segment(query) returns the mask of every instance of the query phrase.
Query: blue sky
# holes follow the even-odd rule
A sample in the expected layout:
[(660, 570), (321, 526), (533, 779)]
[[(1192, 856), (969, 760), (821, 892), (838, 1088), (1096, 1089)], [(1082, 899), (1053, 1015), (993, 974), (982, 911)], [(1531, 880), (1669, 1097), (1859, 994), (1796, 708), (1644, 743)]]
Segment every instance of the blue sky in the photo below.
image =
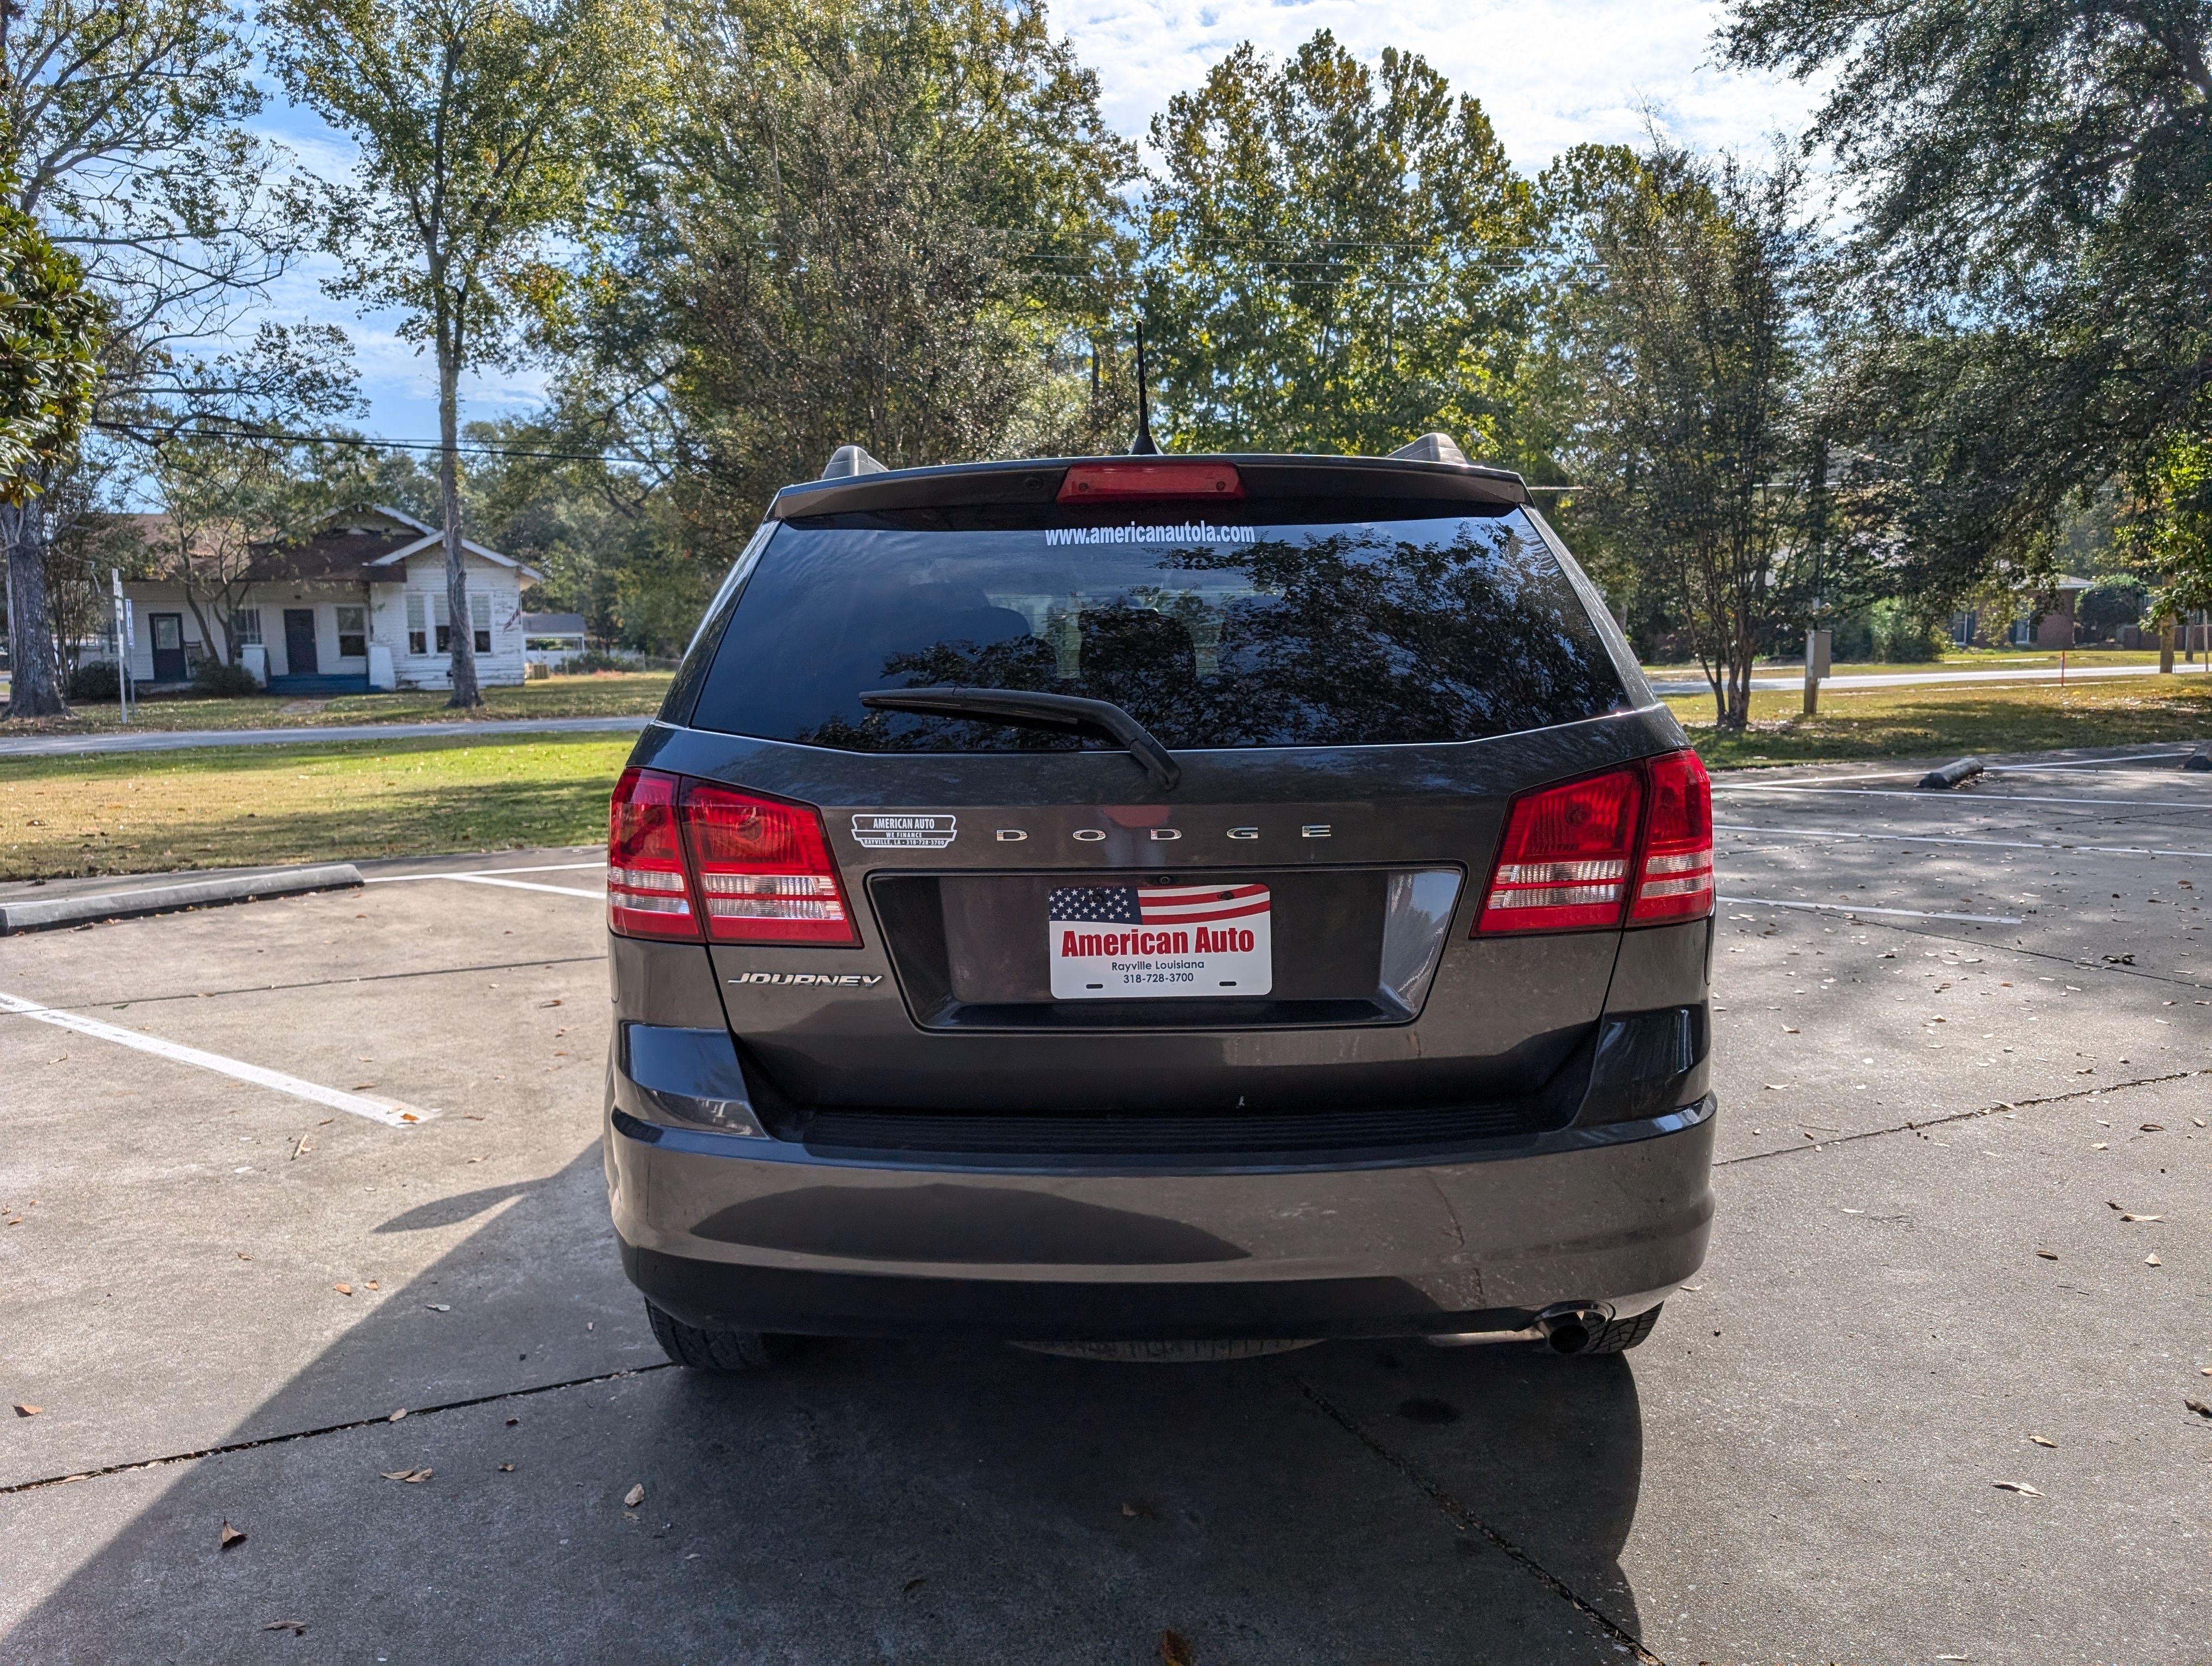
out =
[[(1515, 165), (1531, 173), (1574, 143), (1635, 140), (1650, 107), (1674, 137), (1703, 147), (1764, 149), (1771, 135), (1802, 127), (1815, 94), (1790, 82), (1724, 72), (1715, 67), (1711, 33), (1724, 8), (1705, 0), (1470, 0), (1434, 8), (1402, 8), (1354, 0), (1220, 0), (1196, 6), (1173, 0), (1061, 0), (1053, 21), (1099, 75), (1107, 118), (1136, 139), (1171, 94), (1197, 85), (1211, 64), (1244, 40), (1279, 57), (1326, 27), (1364, 58), (1390, 45), (1421, 53), (1459, 89), (1480, 98)], [(363, 316), (320, 293), (327, 263), (296, 269), (270, 298), (272, 316), (338, 322), (353, 337), (368, 433), (392, 441), (435, 438), (434, 383), (428, 362), (394, 335), (392, 317)], [(295, 152), (307, 169), (340, 175), (350, 169), (351, 147), (307, 113), (272, 101), (258, 125)], [(542, 378), (529, 368), (471, 376), (464, 386), (464, 420), (526, 409), (538, 401)]]

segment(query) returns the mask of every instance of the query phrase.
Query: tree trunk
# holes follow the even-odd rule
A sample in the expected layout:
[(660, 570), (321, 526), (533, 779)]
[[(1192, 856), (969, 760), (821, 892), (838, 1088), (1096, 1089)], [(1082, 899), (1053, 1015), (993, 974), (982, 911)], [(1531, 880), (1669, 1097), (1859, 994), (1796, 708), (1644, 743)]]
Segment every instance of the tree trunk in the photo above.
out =
[(450, 708), (474, 708), (483, 704), (477, 678), (473, 639), (473, 623), (466, 592), (458, 472), (458, 350), (447, 331), (441, 329), (438, 348), (440, 381), (441, 470), (446, 586), (450, 626), (451, 683)]
[(5, 715), (10, 719), (62, 715), (69, 710), (57, 671), (56, 645), (48, 591), (41, 519), (36, 508), (0, 505), (0, 543), (4, 543), (8, 573), (10, 684)]

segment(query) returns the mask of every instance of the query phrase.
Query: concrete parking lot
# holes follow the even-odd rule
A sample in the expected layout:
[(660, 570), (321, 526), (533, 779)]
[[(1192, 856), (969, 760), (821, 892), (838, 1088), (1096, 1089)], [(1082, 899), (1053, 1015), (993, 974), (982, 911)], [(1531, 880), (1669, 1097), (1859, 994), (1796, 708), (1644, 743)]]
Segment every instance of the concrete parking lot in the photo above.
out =
[(1711, 1260), (1632, 1355), (1567, 1360), (1527, 1350), (1343, 1343), (1234, 1365), (1109, 1365), (983, 1347), (821, 1341), (768, 1374), (714, 1381), (665, 1367), (613, 1253), (595, 1142), (607, 1021), (598, 861), (590, 850), (371, 866), (366, 888), (0, 941), (0, 1660), (18, 1661), (1189, 1663), (2201, 1661), (2212, 1574), (2211, 1414), (2212, 1193), (2212, 777), (2179, 771), (2180, 751), (2027, 760), (1951, 794), (1914, 790), (1915, 771), (1797, 769), (1720, 782), (1719, 1213)]

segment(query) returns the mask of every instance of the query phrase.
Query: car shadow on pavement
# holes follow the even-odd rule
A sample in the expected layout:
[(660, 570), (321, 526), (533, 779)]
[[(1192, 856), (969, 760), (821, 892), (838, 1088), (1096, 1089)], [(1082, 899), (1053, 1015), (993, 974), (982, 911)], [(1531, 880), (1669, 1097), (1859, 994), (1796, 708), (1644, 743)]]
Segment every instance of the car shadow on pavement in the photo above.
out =
[[(617, 1263), (592, 1149), (500, 1209), (240, 1421), (253, 1448), (18, 1495), (18, 1530), (93, 1548), (0, 1643), (5, 1660), (356, 1660), (1111, 1661), (1287, 1662), (1590, 1660), (1638, 1631), (1636, 1606), (1616, 1561), (1638, 1506), (1641, 1411), (1626, 1362), (1396, 1341), (1334, 1344), (1266, 1359), (1214, 1365), (1121, 1365), (1042, 1356), (995, 1345), (811, 1340), (770, 1371), (724, 1377), (665, 1367)], [(427, 1205), (410, 1213), (427, 1225), (456, 1218)], [(226, 1522), (248, 1537), (221, 1548)]]

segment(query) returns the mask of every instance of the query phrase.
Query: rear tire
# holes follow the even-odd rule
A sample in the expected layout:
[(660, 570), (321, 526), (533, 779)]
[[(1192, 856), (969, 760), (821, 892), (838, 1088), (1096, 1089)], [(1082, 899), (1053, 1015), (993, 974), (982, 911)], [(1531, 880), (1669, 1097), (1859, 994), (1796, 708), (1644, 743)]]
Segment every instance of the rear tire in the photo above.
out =
[(679, 1322), (648, 1300), (646, 1304), (653, 1332), (672, 1364), (692, 1369), (723, 1372), (735, 1372), (757, 1370), (775, 1363), (775, 1350), (769, 1336), (757, 1332), (704, 1329)]
[(1595, 1334), (1583, 1351), (1585, 1355), (1618, 1353), (1638, 1347), (1650, 1335), (1659, 1319), (1662, 1308), (1656, 1306), (1645, 1312), (1628, 1318), (1611, 1321)]

